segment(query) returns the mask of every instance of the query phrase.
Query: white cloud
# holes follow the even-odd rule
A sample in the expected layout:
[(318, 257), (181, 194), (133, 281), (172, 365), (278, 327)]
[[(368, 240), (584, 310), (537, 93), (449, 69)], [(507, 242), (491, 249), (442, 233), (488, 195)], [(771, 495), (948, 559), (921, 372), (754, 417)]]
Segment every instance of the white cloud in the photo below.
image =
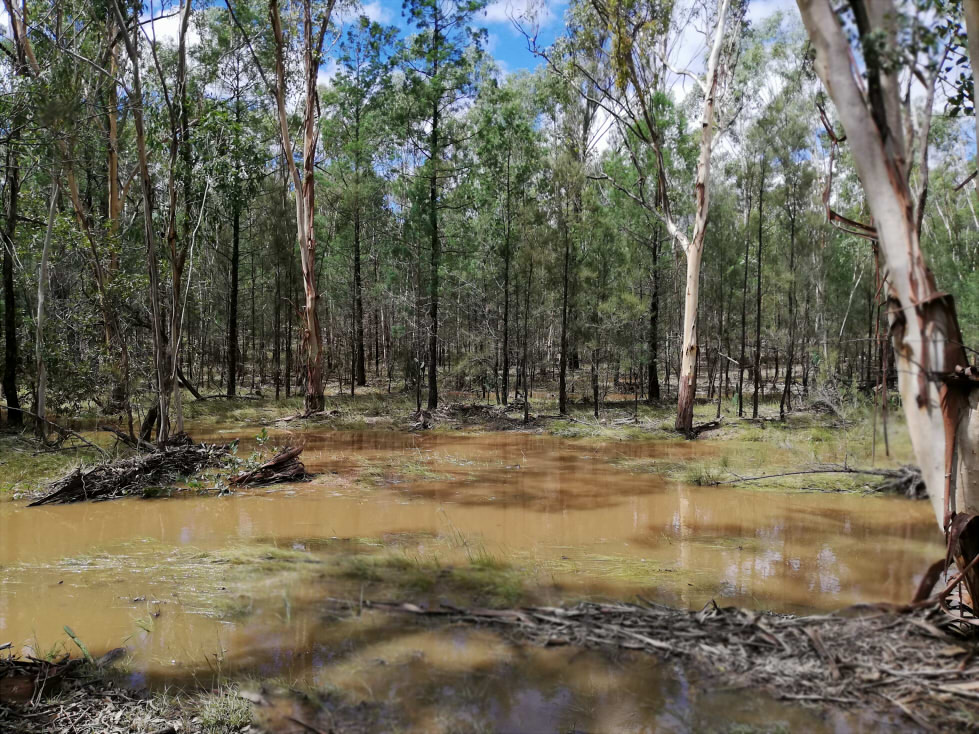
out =
[(328, 86), (331, 82), (336, 74), (338, 69), (338, 65), (335, 59), (330, 57), (321, 65), (318, 74), (317, 82), (319, 86)]
[[(155, 17), (155, 19), (143, 26), (146, 33), (152, 40), (155, 36), (156, 42), (177, 45), (178, 41), (180, 18), (177, 8), (171, 8)], [(189, 48), (198, 45), (200, 41), (200, 33), (194, 28), (194, 23), (190, 21), (187, 32), (187, 43)], [(148, 15), (140, 19), (145, 23), (150, 20)]]
[[(489, 23), (499, 23), (511, 25), (514, 20), (524, 25), (546, 26), (555, 21), (558, 17), (547, 0), (493, 0), (484, 10), (484, 19)], [(552, 3), (556, 5), (563, 5), (563, 3)]]
[(335, 13), (334, 17), (336, 21), (342, 24), (346, 24), (354, 21), (360, 17), (365, 16), (372, 21), (381, 24), (386, 24), (390, 23), (393, 17), (390, 9), (386, 7), (378, 0), (374, 0), (373, 2), (361, 3), (344, 7)]
[(755, 26), (777, 12), (782, 12), (791, 17), (799, 17), (798, 6), (796, 0), (752, 0), (748, 5), (746, 16), (749, 21)]
[(392, 18), (392, 14), (390, 9), (382, 6), (380, 2), (375, 1), (363, 4), (362, 13), (368, 17), (372, 21), (381, 24), (387, 24), (391, 22)]

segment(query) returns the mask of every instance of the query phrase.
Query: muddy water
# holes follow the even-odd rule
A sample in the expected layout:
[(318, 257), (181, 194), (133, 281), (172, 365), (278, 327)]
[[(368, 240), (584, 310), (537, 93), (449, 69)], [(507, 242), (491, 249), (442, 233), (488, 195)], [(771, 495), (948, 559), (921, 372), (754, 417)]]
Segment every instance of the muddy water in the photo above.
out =
[[(453, 564), (488, 558), (517, 567), (542, 602), (584, 597), (643, 597), (696, 609), (709, 601), (785, 611), (827, 610), (863, 601), (908, 599), (922, 569), (941, 554), (941, 541), (925, 503), (827, 493), (781, 493), (688, 485), (642, 470), (651, 460), (686, 465), (747, 449), (729, 444), (665, 442), (584, 443), (516, 433), (473, 436), (379, 432), (321, 432), (298, 437), (273, 435), (273, 441), (306, 440), (304, 459), (316, 480), (226, 497), (137, 500), (26, 509), (21, 503), (0, 503), (0, 640), (42, 652), (63, 639), (66, 623), (97, 653), (125, 642), (132, 649), (134, 678), (151, 683), (210, 681), (220, 672), (307, 680), (368, 702), (381, 730), (393, 722), (420, 731), (483, 726), (508, 731), (700, 730), (725, 721), (785, 721), (792, 728), (843, 730), (862, 727), (857, 719), (818, 720), (808, 712), (712, 688), (647, 658), (522, 648), (484, 631), (422, 630), (374, 613), (339, 622), (323, 607), (322, 598), (357, 596), (357, 584), (300, 565), (243, 582), (230, 563), (203, 567), (197, 558), (252, 546), (308, 551), (311, 558), (329, 560), (338, 548)], [(227, 440), (240, 432), (229, 430), (209, 437)], [(252, 447), (244, 433), (241, 454)]]

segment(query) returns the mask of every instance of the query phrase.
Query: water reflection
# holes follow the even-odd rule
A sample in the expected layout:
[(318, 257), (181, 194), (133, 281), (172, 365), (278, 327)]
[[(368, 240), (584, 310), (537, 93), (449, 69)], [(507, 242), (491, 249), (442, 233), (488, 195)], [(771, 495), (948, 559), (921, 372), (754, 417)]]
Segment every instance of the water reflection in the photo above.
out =
[[(586, 596), (643, 597), (697, 608), (713, 597), (726, 603), (788, 611), (827, 610), (858, 602), (909, 599), (922, 569), (941, 554), (941, 539), (925, 503), (837, 494), (784, 494), (723, 487), (689, 486), (622, 467), (621, 459), (657, 459), (686, 463), (739, 447), (700, 442), (581, 443), (519, 433), (472, 436), (383, 432), (319, 432), (274, 440), (306, 440), (305, 461), (319, 476), (308, 484), (267, 488), (233, 496), (101, 503), (27, 509), (22, 503), (0, 503), (0, 641), (42, 649), (61, 639), (67, 622), (96, 653), (126, 642), (135, 650), (134, 668), (147, 683), (209, 677), (215, 669), (317, 680), (376, 703), (371, 716), (409, 722), (420, 731), (445, 729), (444, 716), (456, 717), (462, 728), (484, 726), (496, 731), (622, 731), (697, 730), (719, 712), (737, 712), (746, 721), (785, 718), (792, 730), (847, 729), (854, 721), (822, 721), (770, 702), (752, 709), (754, 699), (692, 686), (682, 671), (651, 664), (649, 658), (606, 658), (595, 653), (524, 649), (487, 632), (421, 630), (373, 613), (339, 623), (323, 610), (323, 597), (356, 595), (361, 589), (310, 574), (279, 575), (245, 591), (182, 569), (190, 553), (260, 542), (328, 557), (338, 548), (368, 553), (386, 549), (446, 563), (463, 563), (477, 551), (519, 566), (539, 588), (544, 602)], [(200, 615), (192, 600), (203, 595), (220, 599), (227, 614)], [(366, 477), (365, 468), (379, 464), (390, 470)]]

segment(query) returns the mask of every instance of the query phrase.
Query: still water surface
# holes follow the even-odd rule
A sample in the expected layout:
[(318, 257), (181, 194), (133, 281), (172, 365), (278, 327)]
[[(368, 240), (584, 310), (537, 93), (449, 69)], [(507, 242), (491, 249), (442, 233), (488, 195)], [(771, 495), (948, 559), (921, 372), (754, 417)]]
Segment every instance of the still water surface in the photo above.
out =
[[(364, 700), (404, 729), (428, 731), (486, 727), (498, 731), (676, 731), (716, 729), (724, 722), (785, 721), (792, 730), (870, 730), (874, 723), (860, 717), (819, 715), (753, 695), (721, 690), (682, 669), (639, 656), (525, 648), (484, 630), (422, 629), (378, 613), (338, 622), (322, 604), (322, 598), (355, 596), (361, 590), (325, 574), (277, 573), (235, 588), (193, 565), (194, 555), (256, 544), (308, 551), (313, 558), (329, 557), (338, 545), (364, 552), (395, 552), (447, 564), (488, 557), (520, 568), (540, 601), (551, 604), (584, 597), (645, 598), (695, 609), (710, 601), (787, 612), (830, 610), (859, 602), (908, 599), (926, 565), (941, 555), (941, 540), (926, 502), (831, 493), (786, 493), (684, 484), (641, 469), (655, 461), (689, 465), (746, 448), (722, 442), (580, 442), (520, 433), (464, 435), (326, 431), (273, 437), (273, 441), (304, 440), (306, 467), (319, 475), (313, 481), (228, 496), (120, 501), (27, 509), (22, 502), (0, 503), (0, 641), (41, 651), (64, 639), (63, 626), (68, 623), (96, 654), (124, 643), (131, 649), (134, 680), (150, 683), (211, 682), (216, 674), (257, 675), (337, 687), (345, 696)], [(228, 429), (205, 437), (225, 441), (241, 433), (245, 453), (251, 432)], [(199, 602), (212, 597), (223, 603), (213, 608)]]

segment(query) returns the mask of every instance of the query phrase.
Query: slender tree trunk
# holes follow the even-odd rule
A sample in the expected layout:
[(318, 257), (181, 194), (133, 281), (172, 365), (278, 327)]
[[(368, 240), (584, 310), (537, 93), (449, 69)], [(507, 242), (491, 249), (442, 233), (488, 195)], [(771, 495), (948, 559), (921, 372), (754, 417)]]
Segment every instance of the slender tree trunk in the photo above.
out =
[(528, 369), (530, 330), (530, 298), (533, 279), (533, 260), (531, 259), (528, 265), (528, 274), (525, 292), (524, 325), (523, 356), (521, 368), (522, 372), (522, 380), (524, 391), (524, 424), (529, 424), (530, 416), (529, 418), (531, 390), (529, 389), (528, 376)]
[(363, 305), (363, 292), (361, 254), (361, 232), (362, 228), (361, 217), (360, 188), (360, 158), (361, 112), (359, 103), (355, 110), (355, 147), (354, 164), (355, 169), (354, 216), (353, 228), (354, 264), (354, 303), (355, 353), (354, 376), (356, 384), (360, 386), (366, 386), (365, 347)]
[(312, 0), (303, 0), (303, 67), (304, 71), (303, 172), (301, 176), (294, 160), (286, 103), (285, 45), (277, 0), (269, 0), (269, 15), (275, 40), (275, 84), (270, 90), (275, 98), (278, 115), (280, 139), (284, 156), (294, 184), (297, 221), (297, 231), (302, 271), (304, 298), (303, 318), (305, 323), (302, 338), (306, 362), (306, 382), (305, 409), (307, 414), (322, 410), (324, 406), (323, 363), (323, 343), (318, 310), (319, 293), (317, 285), (315, 220), (315, 160), (318, 135), (318, 97), (317, 88), (323, 42), (335, 1), (329, 0), (320, 20), (319, 29), (314, 28)]
[(37, 392), (34, 412), (38, 419), (35, 423), (35, 436), (43, 441), (46, 435), (46, 384), (47, 376), (44, 358), (44, 328), (46, 299), (49, 276), (48, 268), (49, 256), (59, 191), (60, 172), (56, 172), (52, 181), (47, 225), (42, 250), (37, 289), (37, 308), (35, 326), (35, 350), (37, 385)]
[(795, 346), (795, 239), (796, 216), (794, 209), (790, 204), (789, 220), (790, 224), (789, 269), (790, 281), (788, 299), (788, 342), (786, 372), (782, 396), (780, 403), (780, 419), (784, 421), (786, 409), (791, 409), (791, 388), (793, 377), (793, 366)]
[[(427, 408), (434, 411), (438, 406), (438, 385), (437, 378), (439, 311), (439, 295), (441, 256), (438, 209), (438, 180), (440, 156), (440, 99), (437, 95), (432, 101), (432, 109), (430, 139), (430, 160), (431, 170), (429, 180), (429, 224), (431, 240), (429, 298), (428, 397)], [(433, 79), (438, 76), (439, 55), (441, 43), (439, 21), (439, 11), (435, 9), (432, 41)]]
[[(683, 339), (678, 387), (676, 430), (689, 436), (693, 435), (693, 413), (696, 390), (699, 350), (698, 329), (699, 280), (709, 209), (709, 190), (711, 159), (714, 136), (713, 123), (719, 82), (724, 71), (721, 57), (729, 0), (720, 0), (712, 47), (707, 67), (705, 93), (701, 117), (701, 140), (695, 178), (695, 211), (693, 235), (689, 240), (677, 238), (679, 231), (667, 215), (666, 222), (672, 234), (683, 246), (687, 262), (683, 325)], [(660, 162), (661, 176), (665, 176)]]
[(273, 345), (274, 379), (275, 400), (278, 401), (280, 397), (281, 379), (281, 281), (279, 258), (279, 252), (276, 253), (275, 276), (274, 330)]
[(744, 376), (746, 361), (747, 308), (748, 280), (750, 249), (749, 223), (751, 204), (751, 198), (750, 187), (748, 191), (744, 217), (744, 239), (745, 243), (743, 277), (741, 320), (741, 331), (739, 361), (738, 392), (738, 416), (743, 418), (744, 412), (743, 394), (744, 382)]
[(652, 262), (651, 272), (652, 276), (652, 287), (650, 297), (649, 332), (648, 338), (649, 346), (648, 385), (647, 401), (651, 405), (660, 399), (660, 388), (658, 374), (658, 353), (659, 289), (659, 268), (660, 228), (658, 222), (654, 227)]
[(167, 417), (169, 396), (165, 379), (166, 365), (162, 315), (160, 309), (160, 297), (158, 263), (153, 217), (153, 184), (149, 166), (143, 111), (143, 98), (138, 47), (139, 32), (137, 28), (130, 34), (118, 0), (113, 0), (113, 9), (120, 28), (124, 29), (123, 38), (132, 67), (133, 85), (132, 93), (135, 103), (132, 110), (138, 156), (143, 210), (144, 236), (150, 285), (150, 298), (152, 321), (151, 326), (154, 360), (154, 368), (158, 398), (156, 407), (159, 424), (158, 439), (161, 443), (166, 441), (168, 433)]
[(240, 226), (241, 210), (239, 197), (234, 195), (232, 199), (232, 245), (230, 269), (230, 294), (228, 311), (227, 396), (234, 397), (236, 393), (238, 370), (239, 345), (238, 312), (239, 289), (240, 247)]
[(758, 229), (756, 276), (756, 308), (754, 374), (754, 389), (752, 403), (752, 418), (758, 418), (759, 404), (759, 395), (761, 383), (761, 325), (763, 238), (763, 228), (764, 222), (763, 211), (764, 191), (767, 160), (763, 156), (761, 162), (761, 170), (759, 190), (758, 214), (759, 218)]
[(568, 409), (567, 388), (568, 344), (569, 285), (571, 250), (570, 234), (567, 220), (565, 218), (564, 227), (564, 255), (562, 305), (559, 368), (559, 411), (561, 415), (567, 415)]
[(502, 402), (505, 407), (508, 403), (510, 362), (509, 357), (509, 316), (510, 294), (510, 269), (511, 263), (510, 240), (510, 150), (507, 151), (506, 171), (504, 226), (504, 305), (502, 339)]
[(16, 151), (19, 140), (20, 126), (16, 120), (11, 135), (12, 139), (8, 142), (6, 160), (6, 185), (8, 196), (3, 246), (2, 276), (3, 280), (5, 353), (3, 376), (3, 394), (8, 407), (7, 423), (10, 428), (20, 428), (23, 424), (23, 415), (20, 411), (20, 404), (17, 387), (18, 344), (17, 335), (17, 310), (13, 266), (14, 262), (13, 253), (17, 220), (19, 215), (18, 206), (20, 185), (19, 174), (19, 162)]

